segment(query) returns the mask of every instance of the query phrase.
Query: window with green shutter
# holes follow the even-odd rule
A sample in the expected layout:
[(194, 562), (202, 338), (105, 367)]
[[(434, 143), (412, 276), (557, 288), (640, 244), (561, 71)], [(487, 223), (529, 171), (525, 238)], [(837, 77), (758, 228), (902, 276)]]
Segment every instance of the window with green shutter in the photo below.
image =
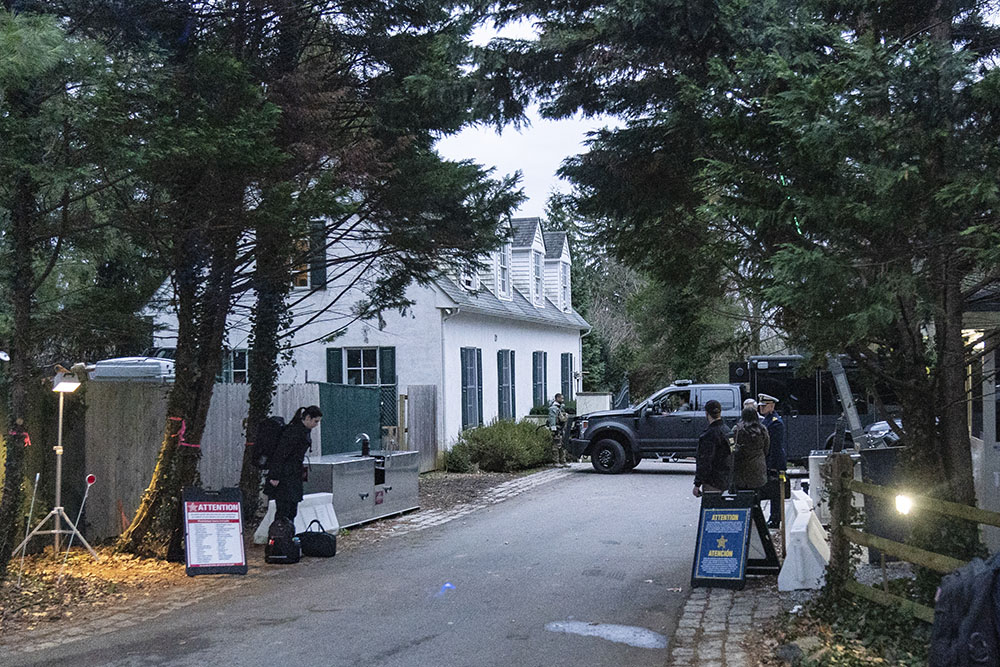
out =
[(326, 359), (327, 373), (326, 382), (334, 384), (344, 384), (343, 373), (343, 348), (337, 347), (336, 348), (326, 348)]
[(569, 401), (573, 400), (573, 374), (574, 370), (573, 365), (573, 353), (563, 353), (561, 356), (561, 393), (563, 394), (564, 400)]
[(460, 348), (461, 357), (462, 429), (478, 426), (482, 423), (482, 367), (481, 350), (477, 348)]
[(515, 395), (514, 350), (498, 350), (497, 354), (498, 368), (498, 417), (502, 419), (514, 419), (516, 414)]
[(308, 246), (309, 286), (313, 290), (326, 289), (327, 277), (327, 265), (326, 248), (327, 242), (325, 222), (321, 220), (315, 220), (311, 222)]
[(535, 407), (547, 405), (548, 400), (547, 393), (547, 353), (543, 351), (535, 351), (532, 355), (532, 384), (533, 406)]

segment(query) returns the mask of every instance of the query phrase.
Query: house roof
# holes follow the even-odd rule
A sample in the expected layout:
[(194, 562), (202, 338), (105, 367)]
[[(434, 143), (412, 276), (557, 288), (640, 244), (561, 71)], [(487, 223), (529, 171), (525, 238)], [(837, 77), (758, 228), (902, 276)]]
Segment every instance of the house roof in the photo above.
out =
[(512, 247), (516, 248), (523, 248), (532, 246), (536, 229), (541, 223), (540, 217), (531, 217), (529, 218), (514, 218), (510, 220), (513, 231)]
[(994, 285), (988, 285), (975, 293), (968, 299), (964, 308), (965, 312), (995, 312), (1000, 311), (1000, 286)]
[(566, 240), (566, 232), (543, 232), (543, 240), (546, 248), (545, 259), (557, 259), (561, 257)]
[(461, 287), (449, 278), (443, 277), (435, 280), (435, 284), (463, 311), (485, 315), (575, 329), (589, 330), (591, 326), (574, 310), (564, 312), (546, 298), (542, 308), (535, 308), (515, 287), (512, 300), (501, 300), (488, 290), (484, 289), (475, 292), (471, 292)]

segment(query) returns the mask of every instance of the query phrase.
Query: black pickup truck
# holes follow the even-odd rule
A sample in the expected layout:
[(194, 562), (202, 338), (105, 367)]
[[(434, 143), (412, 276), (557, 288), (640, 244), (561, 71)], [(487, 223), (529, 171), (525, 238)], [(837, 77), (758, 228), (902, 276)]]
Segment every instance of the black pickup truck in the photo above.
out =
[(576, 417), (569, 423), (564, 435), (564, 443), (568, 451), (575, 456), (590, 456), (594, 468), (601, 473), (615, 474), (631, 470), (643, 459), (670, 460), (695, 456), (699, 436), (706, 426), (704, 407), (709, 400), (718, 400), (722, 406), (724, 422), (731, 427), (738, 421), (744, 397), (742, 387), (737, 384), (693, 384), (688, 381), (679, 381), (658, 391), (637, 405), (624, 409), (596, 412)]

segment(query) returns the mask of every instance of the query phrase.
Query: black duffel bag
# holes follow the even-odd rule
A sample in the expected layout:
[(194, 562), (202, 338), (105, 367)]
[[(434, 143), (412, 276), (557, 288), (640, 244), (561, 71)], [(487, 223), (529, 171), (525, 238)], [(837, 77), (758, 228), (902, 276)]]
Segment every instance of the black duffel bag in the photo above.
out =
[[(331, 534), (327, 533), (321, 523), (318, 519), (314, 519), (308, 525), (305, 531), (301, 532), (296, 535), (299, 539), (303, 555), (313, 557), (333, 557), (336, 553), (336, 536)], [(312, 530), (314, 523), (318, 528), (318, 530)]]

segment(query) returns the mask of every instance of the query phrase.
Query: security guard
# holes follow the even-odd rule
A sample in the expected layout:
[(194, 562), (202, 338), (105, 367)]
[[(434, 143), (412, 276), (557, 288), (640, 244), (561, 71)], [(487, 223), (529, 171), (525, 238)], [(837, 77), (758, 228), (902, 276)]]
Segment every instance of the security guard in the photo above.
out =
[(786, 471), (787, 463), (785, 445), (785, 426), (781, 418), (775, 410), (778, 399), (770, 395), (761, 393), (757, 399), (763, 423), (767, 429), (770, 439), (770, 447), (767, 459), (768, 481), (762, 492), (762, 497), (770, 501), (768, 527), (775, 528), (780, 526), (781, 511), (780, 506), (780, 484), (779, 473)]
[(567, 461), (565, 448), (562, 446), (563, 432), (568, 418), (565, 408), (563, 395), (557, 392), (549, 409), (547, 425), (552, 435), (552, 450), (553, 462), (556, 467), (569, 467)]

